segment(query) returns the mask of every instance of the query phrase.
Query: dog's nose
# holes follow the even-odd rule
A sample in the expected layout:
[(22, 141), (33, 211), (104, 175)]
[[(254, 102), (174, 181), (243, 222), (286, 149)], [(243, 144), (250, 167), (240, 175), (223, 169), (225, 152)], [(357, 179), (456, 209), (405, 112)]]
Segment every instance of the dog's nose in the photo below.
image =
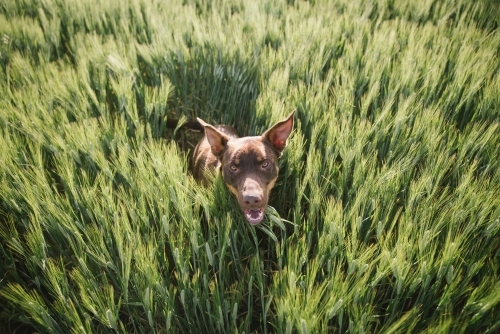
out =
[(245, 204), (250, 206), (254, 206), (259, 205), (262, 201), (262, 196), (261, 196), (257, 194), (246, 194), (243, 199)]
[(260, 207), (264, 199), (264, 195), (262, 187), (259, 184), (254, 178), (247, 177), (244, 182), (241, 194), (242, 196), (242, 202), (248, 207)]

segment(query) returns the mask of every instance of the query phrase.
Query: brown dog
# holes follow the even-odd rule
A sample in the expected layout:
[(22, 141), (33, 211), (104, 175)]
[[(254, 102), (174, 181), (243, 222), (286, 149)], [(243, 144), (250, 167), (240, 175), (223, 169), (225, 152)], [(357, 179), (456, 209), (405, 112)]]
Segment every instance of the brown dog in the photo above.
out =
[(270, 191), (273, 187), (278, 176), (278, 160), (287, 144), (287, 140), (293, 128), (293, 122), (294, 111), (285, 119), (277, 123), (260, 136), (239, 137), (234, 128), (223, 125), (212, 126), (198, 118), (198, 122), (204, 127), (205, 134), (193, 152), (192, 169), (195, 179), (207, 183), (206, 173), (221, 171), (223, 179), (229, 190), (235, 195), (247, 221), (251, 224), (257, 224), (261, 222), (264, 216), (264, 211), (267, 205)]

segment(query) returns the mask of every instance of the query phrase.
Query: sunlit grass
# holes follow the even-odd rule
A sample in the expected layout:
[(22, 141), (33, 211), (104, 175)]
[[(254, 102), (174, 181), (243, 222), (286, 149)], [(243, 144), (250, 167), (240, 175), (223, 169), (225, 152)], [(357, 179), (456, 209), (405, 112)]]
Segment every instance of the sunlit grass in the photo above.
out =
[[(0, 328), (11, 332), (78, 333), (101, 332), (271, 333), (378, 332), (390, 333), (493, 332), (500, 328), (500, 171), (500, 97), (498, 7), (493, 1), (263, 1), (58, 1), (4, 1), (0, 11)], [(167, 129), (166, 119), (200, 117), (209, 122), (232, 124), (244, 135), (257, 135), (296, 108), (295, 129), (280, 162), (280, 174), (266, 211), (267, 220), (255, 228), (246, 223), (235, 200), (218, 177), (208, 189), (198, 185), (188, 173), (189, 151), (200, 137), (191, 131)]]

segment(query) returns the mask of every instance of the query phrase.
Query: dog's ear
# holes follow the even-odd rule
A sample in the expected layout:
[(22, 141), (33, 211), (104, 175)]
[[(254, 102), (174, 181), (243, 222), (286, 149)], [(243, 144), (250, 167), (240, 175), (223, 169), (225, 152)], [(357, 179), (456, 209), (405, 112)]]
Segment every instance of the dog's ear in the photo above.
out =
[(262, 136), (265, 140), (269, 141), (276, 150), (281, 154), (284, 149), (287, 145), (287, 140), (292, 131), (294, 122), (293, 116), (294, 118), (295, 109), (287, 118), (283, 120), (278, 122), (265, 132)]
[(215, 156), (220, 157), (223, 151), (224, 150), (229, 139), (226, 135), (217, 130), (216, 128), (200, 119), (201, 118), (197, 118), (198, 122), (203, 126), (205, 131), (205, 135), (211, 147), (211, 151)]

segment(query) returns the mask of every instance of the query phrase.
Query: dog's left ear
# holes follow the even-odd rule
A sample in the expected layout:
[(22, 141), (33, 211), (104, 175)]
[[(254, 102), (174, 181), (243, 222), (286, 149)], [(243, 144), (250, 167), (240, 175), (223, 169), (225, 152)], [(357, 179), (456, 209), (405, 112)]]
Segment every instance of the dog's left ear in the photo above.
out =
[(281, 154), (284, 149), (287, 145), (287, 140), (292, 131), (294, 122), (293, 118), (295, 113), (295, 109), (287, 118), (279, 122), (274, 125), (263, 134), (262, 137), (271, 143), (274, 148)]

